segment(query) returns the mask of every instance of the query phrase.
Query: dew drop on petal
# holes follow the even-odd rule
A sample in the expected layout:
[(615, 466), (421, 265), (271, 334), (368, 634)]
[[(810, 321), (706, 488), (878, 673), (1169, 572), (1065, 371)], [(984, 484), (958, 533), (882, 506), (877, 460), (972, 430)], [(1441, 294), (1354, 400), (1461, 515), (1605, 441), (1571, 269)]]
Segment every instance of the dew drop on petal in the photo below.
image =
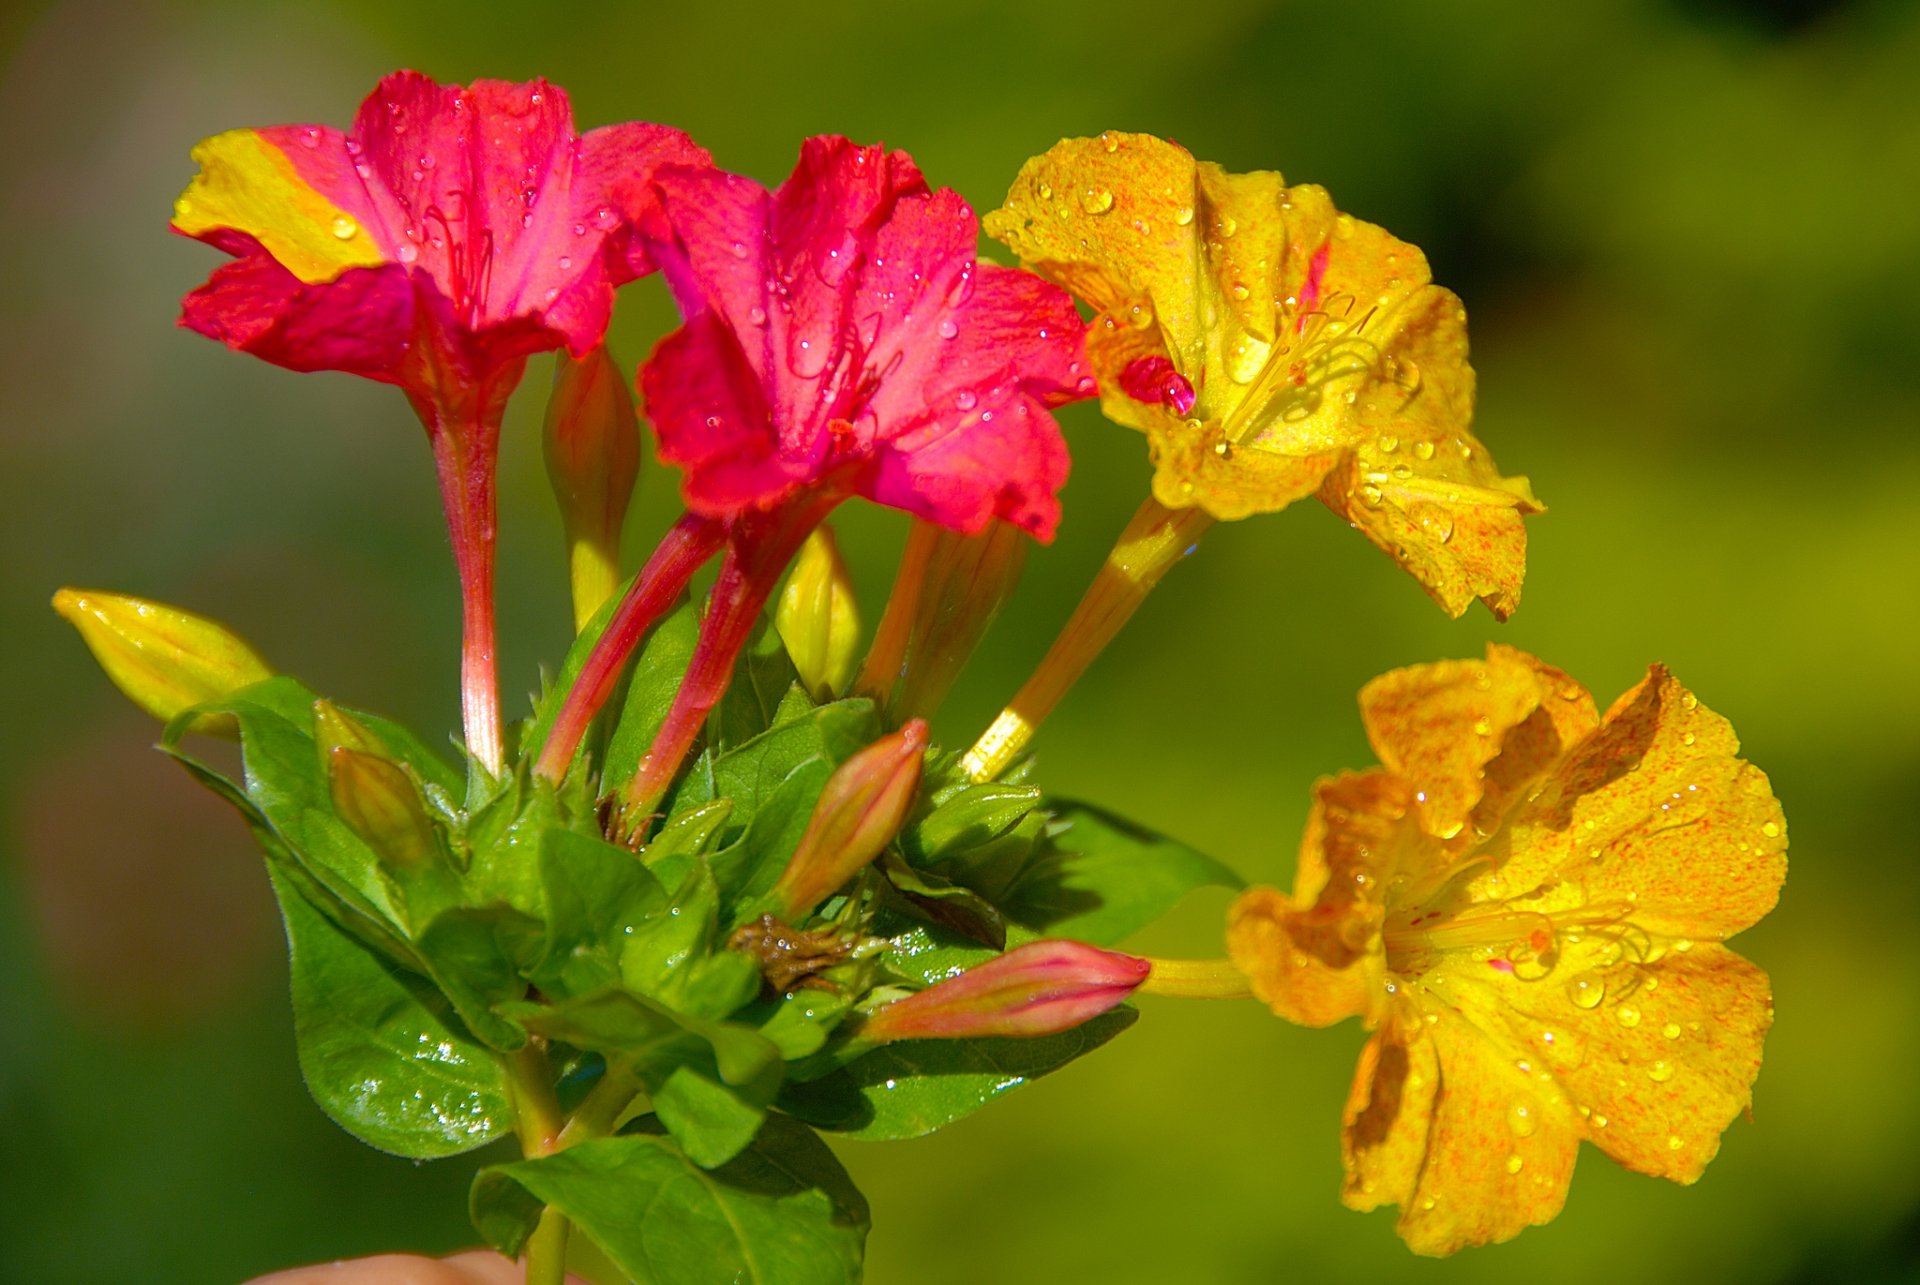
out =
[(1647, 1071), (1649, 1078), (1658, 1083), (1663, 1083), (1671, 1079), (1674, 1074), (1674, 1068), (1672, 1064), (1663, 1060), (1656, 1060), (1649, 1066)]
[(960, 390), (955, 397), (955, 404), (961, 411), (970, 411), (977, 405), (977, 396), (971, 390)]
[(1505, 1165), (1507, 1173), (1511, 1175), (1518, 1175), (1524, 1167), (1524, 1160), (1517, 1152), (1508, 1156)]
[(343, 215), (332, 220), (331, 230), (334, 237), (341, 240), (350, 240), (359, 232), (358, 224), (350, 217)]
[(1431, 460), (1435, 453), (1435, 447), (1431, 442), (1423, 441), (1416, 443), (1413, 448), (1414, 454), (1421, 460)]
[(768, 319), (766, 311), (762, 307), (755, 305), (750, 309), (748, 317), (751, 324), (757, 327), (766, 325)]
[(1641, 1020), (1641, 1012), (1636, 1006), (1626, 1003), (1622, 1003), (1615, 1008), (1615, 1016), (1620, 1025), (1629, 1029), (1633, 1029), (1639, 1025)]
[(1182, 206), (1176, 211), (1175, 220), (1179, 226), (1188, 226), (1193, 222), (1194, 212), (1191, 206)]
[(1669, 1040), (1677, 1040), (1683, 1031), (1679, 1024), (1670, 1022), (1663, 1027), (1662, 1032), (1663, 1037)]
[(401, 262), (410, 264), (417, 260), (419, 253), (418, 247), (409, 243), (401, 245), (397, 252), (397, 257)]
[(1604, 979), (1598, 974), (1593, 972), (1586, 972), (1576, 976), (1568, 981), (1566, 989), (1570, 1001), (1578, 1008), (1590, 1010), (1598, 1006), (1603, 1000), (1605, 993)]
[(944, 340), (952, 340), (957, 336), (958, 330), (956, 323), (950, 318), (943, 317), (937, 324), (936, 331), (940, 338)]
[(1508, 1116), (1508, 1124), (1514, 1135), (1521, 1138), (1532, 1137), (1538, 1130), (1539, 1122), (1533, 1108), (1523, 1103), (1516, 1103), (1510, 1110)]
[(1095, 215), (1103, 214), (1112, 209), (1114, 202), (1113, 192), (1104, 188), (1090, 186), (1083, 189), (1080, 194), (1080, 205), (1087, 213)]

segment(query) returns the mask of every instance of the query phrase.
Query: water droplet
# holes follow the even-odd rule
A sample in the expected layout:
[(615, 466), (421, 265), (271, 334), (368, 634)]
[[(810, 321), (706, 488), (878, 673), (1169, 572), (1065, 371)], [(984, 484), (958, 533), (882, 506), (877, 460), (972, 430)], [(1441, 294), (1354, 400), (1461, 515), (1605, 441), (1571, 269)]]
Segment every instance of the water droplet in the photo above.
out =
[(1150, 307), (1137, 303), (1130, 308), (1129, 319), (1131, 326), (1137, 330), (1144, 330), (1154, 323), (1154, 315)]
[[(1228, 441), (1222, 440), (1215, 443), (1212, 448), (1213, 453), (1219, 458), (1228, 459), (1232, 456), (1232, 445)], [(1356, 876), (1357, 880), (1364, 877)]]
[(1385, 454), (1392, 454), (1398, 450), (1401, 441), (1397, 436), (1390, 434), (1383, 434), (1378, 439), (1378, 449)]
[(1216, 230), (1221, 238), (1230, 238), (1237, 232), (1237, 222), (1231, 215), (1223, 215), (1216, 224)]
[(1194, 212), (1191, 206), (1182, 206), (1176, 211), (1175, 220), (1179, 226), (1188, 226), (1193, 222)]
[(1414, 445), (1413, 450), (1416, 457), (1423, 461), (1433, 459), (1435, 452), (1435, 447), (1431, 442), (1421, 441)]
[(1053, 189), (1049, 184), (1042, 182), (1036, 187), (1036, 195), (1043, 201), (1051, 201), (1053, 194)]
[(1693, 947), (1693, 943), (1690, 939), (1680, 938), (1673, 943), (1673, 949), (1678, 953), (1688, 953)]
[(1507, 1172), (1511, 1175), (1518, 1175), (1524, 1167), (1524, 1159), (1516, 1153), (1508, 1156), (1505, 1166)]
[(952, 340), (957, 336), (958, 330), (956, 323), (950, 318), (943, 317), (937, 324), (936, 331), (940, 338), (944, 340)]
[(1682, 737), (1683, 746), (1692, 746), (1696, 743), (1697, 737), (1695, 733), (1691, 732), (1685, 732)]
[(1679, 1024), (1670, 1022), (1663, 1027), (1662, 1032), (1663, 1037), (1669, 1040), (1677, 1040), (1683, 1031)]
[(730, 244), (730, 251), (736, 258), (745, 259), (748, 254), (748, 248), (744, 242), (736, 240)]
[(414, 262), (419, 257), (419, 248), (411, 244), (402, 244), (396, 252), (400, 262), (409, 264)]
[(711, 431), (716, 431), (720, 429), (724, 422), (720, 416), (716, 415), (710, 415), (705, 417), (704, 424), (707, 429)]
[(1772, 821), (1768, 821), (1762, 825), (1761, 830), (1764, 835), (1770, 838), (1777, 837), (1781, 832), (1778, 824)]
[(826, 344), (796, 332), (789, 336), (788, 353), (788, 365), (792, 373), (798, 378), (814, 378), (824, 370), (827, 363)]
[(977, 405), (977, 395), (969, 390), (961, 390), (955, 396), (955, 404), (961, 411), (970, 411)]
[(1118, 151), (1119, 142), (1116, 136), (1110, 131), (1105, 131), (1099, 136), (1108, 154)]
[(1641, 1020), (1641, 1012), (1636, 1006), (1622, 1002), (1615, 1010), (1615, 1016), (1620, 1025), (1629, 1029), (1637, 1027)]
[(750, 310), (748, 318), (751, 324), (757, 327), (766, 325), (768, 317), (765, 309), (755, 304)]
[(1493, 731), (1491, 721), (1486, 715), (1475, 720), (1473, 729), (1477, 736), (1490, 736)]
[(557, 259), (557, 265), (561, 271), (569, 270), (573, 266), (573, 261), (570, 256), (562, 255)]
[(333, 235), (339, 240), (348, 240), (356, 236), (359, 230), (357, 223), (350, 217), (343, 215), (332, 220), (331, 230)]
[(1668, 1062), (1663, 1060), (1656, 1060), (1649, 1066), (1647, 1071), (1649, 1078), (1658, 1083), (1668, 1082), (1674, 1076), (1674, 1066)]
[(1569, 980), (1566, 989), (1569, 999), (1576, 1007), (1591, 1011), (1601, 1003), (1605, 995), (1605, 981), (1599, 974), (1594, 972), (1584, 972)]
[(317, 148), (320, 140), (320, 129), (311, 126), (302, 130), (299, 136), (299, 140), (304, 147), (311, 149)]
[(1681, 699), (1682, 707), (1688, 710), (1692, 710), (1696, 708), (1698, 704), (1697, 697), (1690, 693), (1684, 693)]
[(1516, 1103), (1509, 1112), (1508, 1125), (1515, 1136), (1524, 1138), (1533, 1136), (1538, 1130), (1539, 1122), (1533, 1108), (1523, 1103)]
[(596, 227), (602, 230), (611, 230), (619, 221), (617, 213), (609, 206), (602, 205), (593, 212), (592, 221)]
[(1244, 301), (1249, 297), (1250, 291), (1244, 284), (1236, 283), (1231, 287), (1230, 292), (1231, 297), (1236, 301)]
[(1079, 197), (1081, 206), (1087, 213), (1095, 215), (1103, 214), (1112, 209), (1114, 202), (1113, 192), (1104, 188), (1089, 186), (1082, 190)]
[(1419, 501), (1409, 507), (1408, 516), (1420, 525), (1426, 535), (1444, 544), (1450, 541), (1454, 533), (1454, 521), (1450, 512), (1442, 506), (1428, 501)]
[(1363, 502), (1369, 507), (1379, 507), (1383, 500), (1383, 493), (1379, 487), (1368, 485), (1362, 487), (1360, 492)]
[(1682, 1138), (1678, 1135), (1669, 1135), (1667, 1142), (1669, 1150), (1676, 1151), (1680, 1150), (1684, 1144)]

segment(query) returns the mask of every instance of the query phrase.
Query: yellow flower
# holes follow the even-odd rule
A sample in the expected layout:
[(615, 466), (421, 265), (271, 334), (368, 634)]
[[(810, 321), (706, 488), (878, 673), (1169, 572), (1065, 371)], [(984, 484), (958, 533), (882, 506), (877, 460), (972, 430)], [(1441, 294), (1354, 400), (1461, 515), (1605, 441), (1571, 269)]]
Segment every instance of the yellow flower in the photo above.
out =
[(1542, 511), (1524, 478), (1503, 478), (1470, 428), (1474, 393), (1462, 303), (1432, 282), (1424, 254), (1378, 227), (1340, 213), (1318, 185), (1287, 186), (1277, 172), (1232, 174), (1154, 136), (1109, 132), (1096, 139), (1067, 139), (1024, 166), (1004, 205), (984, 225), (1030, 267), (1068, 287), (1100, 312), (1088, 335), (1088, 353), (1108, 417), (1146, 433), (1155, 467), (1154, 498), (1170, 509), (1198, 507), (1216, 519), (1236, 519), (1315, 494), (1406, 568), (1449, 613), (1458, 616), (1478, 596), (1502, 619), (1518, 605), (1526, 548), (1521, 516)]
[(1363, 719), (1382, 767), (1321, 782), (1302, 848), (1294, 895), (1254, 888), (1230, 913), (1229, 950), (1257, 994), (1281, 1016), (1314, 1026), (1360, 1015), (1372, 1030), (1345, 1110), (1345, 1203), (1358, 1209), (1400, 1205), (1399, 1232), (1418, 1253), (1441, 1254), (1510, 1237), (1559, 1213), (1583, 1137), (1630, 1169), (1689, 1183), (1700, 1177), (1726, 1126), (1748, 1106), (1772, 1009), (1767, 975), (1721, 944), (1774, 906), (1786, 868), (1784, 819), (1763, 772), (1738, 758), (1733, 730), (1658, 666), (1601, 717), (1587, 691), (1563, 673), (1511, 648), (1490, 646), (1487, 661), (1446, 662), (1390, 672), (1362, 690)]

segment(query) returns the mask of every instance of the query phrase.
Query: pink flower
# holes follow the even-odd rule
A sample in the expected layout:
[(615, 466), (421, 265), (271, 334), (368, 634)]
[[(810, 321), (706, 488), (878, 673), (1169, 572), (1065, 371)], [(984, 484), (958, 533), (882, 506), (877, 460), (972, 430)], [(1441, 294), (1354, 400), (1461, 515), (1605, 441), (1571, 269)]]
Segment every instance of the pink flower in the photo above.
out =
[(558, 780), (632, 649), (699, 564), (724, 547), (726, 554), (686, 679), (641, 769), (623, 793), (628, 832), (637, 836), (727, 684), (735, 659), (777, 578), (810, 530), (842, 500), (858, 494), (960, 532), (978, 533), (996, 516), (1048, 540), (1056, 529), (1069, 456), (1049, 408), (1095, 393), (1084, 363), (1085, 327), (1066, 292), (1025, 271), (976, 262), (977, 218), (957, 192), (929, 188), (907, 154), (824, 136), (806, 141), (793, 175), (774, 193), (746, 178), (691, 166), (662, 165), (632, 216), (688, 320), (656, 348), (639, 381), (664, 460), (682, 469), (687, 515), (639, 577), (586, 664), (541, 753), (539, 771)]
[(1095, 391), (1083, 365), (1083, 324), (1066, 292), (1025, 271), (976, 262), (977, 217), (951, 189), (931, 190), (908, 155), (823, 136), (806, 141), (791, 178), (771, 194), (750, 179), (710, 169), (665, 165), (653, 179), (659, 212), (642, 226), (689, 322), (660, 345), (642, 373), (642, 387), (664, 459), (684, 470), (683, 498), (694, 513), (719, 517), (775, 508), (804, 491), (826, 488), (868, 498), (970, 534), (999, 516), (1046, 540), (1057, 526), (1069, 455), (1048, 409)]
[(177, 203), (172, 228), (236, 256), (184, 299), (182, 325), (293, 370), (344, 370), (402, 387), (428, 431), (463, 591), (463, 699), (468, 746), (477, 761), (496, 775), (503, 768), (493, 641), (494, 464), (500, 417), (530, 353), (566, 346), (578, 358), (600, 343), (609, 319), (613, 288), (653, 268), (633, 232), (631, 216), (645, 205), (648, 177), (662, 161), (697, 167), (707, 156), (678, 130), (629, 123), (575, 135), (566, 94), (542, 81), (444, 86), (405, 70), (383, 79), (346, 133), (316, 124), (235, 130), (204, 140), (193, 152), (202, 170)]

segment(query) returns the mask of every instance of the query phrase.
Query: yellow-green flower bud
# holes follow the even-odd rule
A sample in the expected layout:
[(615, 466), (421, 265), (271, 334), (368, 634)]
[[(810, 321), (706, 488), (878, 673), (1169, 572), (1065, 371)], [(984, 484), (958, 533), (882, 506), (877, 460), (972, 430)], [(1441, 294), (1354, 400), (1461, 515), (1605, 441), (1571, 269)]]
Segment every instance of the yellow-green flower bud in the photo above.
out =
[(328, 777), (334, 812), (396, 872), (420, 871), (437, 863), (441, 853), (441, 842), (417, 786), (404, 769), (389, 759), (371, 730), (323, 699), (315, 703), (315, 735)]
[(639, 471), (639, 432), (633, 394), (617, 364), (603, 345), (577, 361), (564, 351), (558, 354), (553, 388), (546, 415), (544, 439), (546, 466), (564, 521), (576, 630), (583, 627), (621, 584), (619, 553), (621, 531)]
[(825, 700), (844, 692), (853, 674), (856, 647), (860, 632), (859, 612), (847, 570), (830, 530), (823, 524), (810, 534), (800, 550), (777, 606), (774, 622), (805, 687), (818, 700)]
[[(53, 596), (52, 607), (75, 626), (108, 677), (137, 705), (165, 722), (192, 706), (219, 699), (274, 675), (264, 660), (244, 641), (215, 621), (165, 604), (103, 591), (64, 588)], [(238, 735), (231, 716), (209, 716), (195, 722), (196, 731), (227, 736)]]

